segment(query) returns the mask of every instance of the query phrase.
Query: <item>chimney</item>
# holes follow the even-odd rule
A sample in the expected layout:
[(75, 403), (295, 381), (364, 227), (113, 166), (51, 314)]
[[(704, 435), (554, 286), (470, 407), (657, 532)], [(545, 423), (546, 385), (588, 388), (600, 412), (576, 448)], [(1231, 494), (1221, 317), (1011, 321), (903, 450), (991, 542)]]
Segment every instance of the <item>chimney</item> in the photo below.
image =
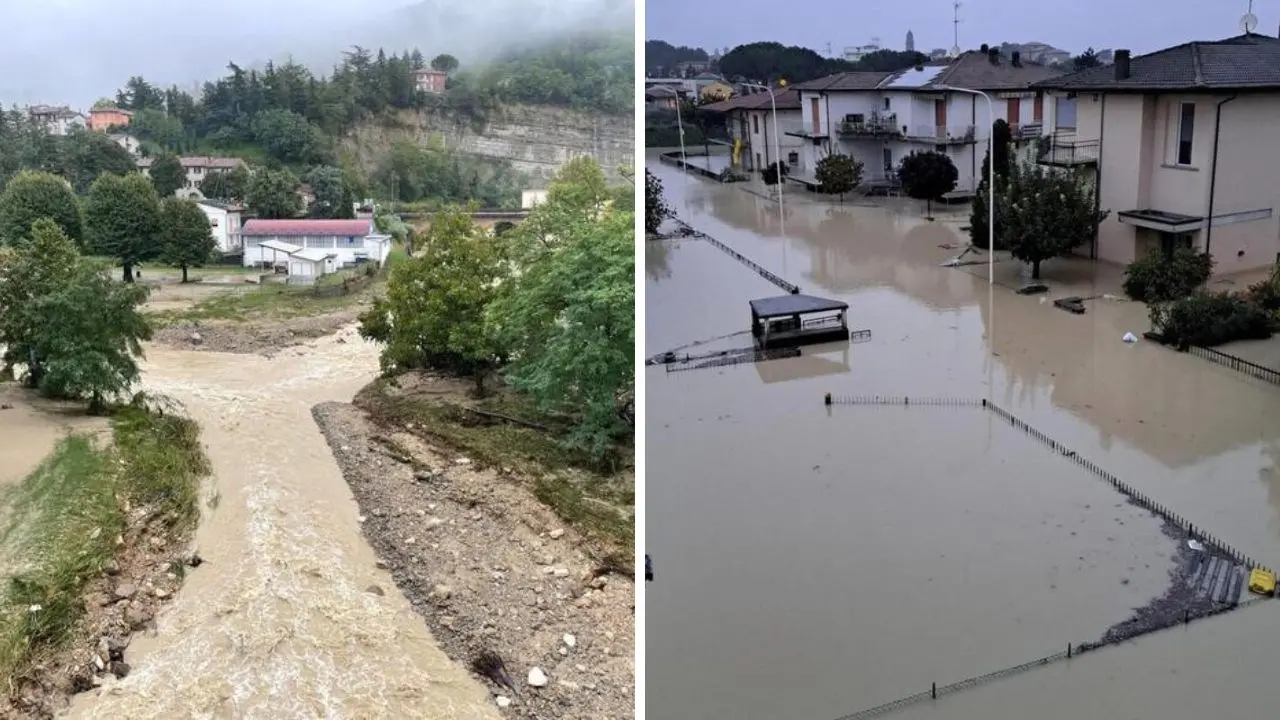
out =
[(1130, 76), (1130, 51), (1127, 49), (1117, 49), (1114, 53), (1114, 64), (1115, 80), (1120, 81), (1127, 80)]
[(995, 48), (991, 48), (988, 52), (988, 56), (989, 62), (993, 65), (998, 65), (999, 63), (1000, 51)]
[(1021, 67), (1020, 58), (1020, 51), (1014, 50), (1011, 54), (1011, 64), (1015, 67)]

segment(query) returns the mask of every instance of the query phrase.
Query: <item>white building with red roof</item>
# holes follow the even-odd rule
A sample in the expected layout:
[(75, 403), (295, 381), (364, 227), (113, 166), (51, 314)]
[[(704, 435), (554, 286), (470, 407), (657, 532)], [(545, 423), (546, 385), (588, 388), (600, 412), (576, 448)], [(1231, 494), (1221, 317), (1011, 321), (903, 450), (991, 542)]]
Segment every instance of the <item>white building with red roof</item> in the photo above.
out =
[(324, 274), (370, 262), (385, 263), (390, 251), (392, 239), (390, 235), (378, 234), (371, 218), (349, 220), (320, 220), (316, 219), (288, 220), (251, 219), (245, 222), (240, 232), (244, 249), (243, 266), (248, 267), (279, 266), (312, 274)]

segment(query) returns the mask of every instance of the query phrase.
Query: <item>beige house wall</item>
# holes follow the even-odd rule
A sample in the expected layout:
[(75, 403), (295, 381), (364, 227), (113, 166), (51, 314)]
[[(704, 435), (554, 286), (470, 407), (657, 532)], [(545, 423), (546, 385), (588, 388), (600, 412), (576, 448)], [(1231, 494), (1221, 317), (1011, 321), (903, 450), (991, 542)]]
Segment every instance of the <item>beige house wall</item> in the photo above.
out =
[[(1099, 228), (1098, 258), (1125, 265), (1160, 245), (1159, 233), (1121, 222), (1116, 213), (1129, 210), (1154, 210), (1208, 217), (1209, 213), (1216, 111), (1227, 95), (1080, 94), (1078, 102), (1076, 138), (1084, 140), (1102, 139), (1100, 204), (1111, 214)], [(1242, 95), (1222, 106), (1212, 213), (1215, 219), (1211, 234), (1204, 229), (1192, 232), (1194, 246), (1203, 250), (1207, 239), (1219, 274), (1243, 272), (1274, 264), (1280, 251), (1280, 143), (1276, 143), (1276, 118), (1280, 116), (1280, 92)], [(1190, 164), (1177, 164), (1177, 136), (1182, 103), (1196, 105)]]

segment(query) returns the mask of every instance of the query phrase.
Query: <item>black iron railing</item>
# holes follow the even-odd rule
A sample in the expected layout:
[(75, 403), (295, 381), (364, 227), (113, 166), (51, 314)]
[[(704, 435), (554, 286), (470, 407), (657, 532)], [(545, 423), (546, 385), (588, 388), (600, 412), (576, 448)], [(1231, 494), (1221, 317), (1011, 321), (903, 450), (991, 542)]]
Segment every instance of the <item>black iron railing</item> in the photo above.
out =
[(1037, 149), (1037, 162), (1042, 164), (1064, 166), (1071, 166), (1095, 164), (1100, 160), (1100, 140), (1080, 140), (1053, 135), (1042, 138)]

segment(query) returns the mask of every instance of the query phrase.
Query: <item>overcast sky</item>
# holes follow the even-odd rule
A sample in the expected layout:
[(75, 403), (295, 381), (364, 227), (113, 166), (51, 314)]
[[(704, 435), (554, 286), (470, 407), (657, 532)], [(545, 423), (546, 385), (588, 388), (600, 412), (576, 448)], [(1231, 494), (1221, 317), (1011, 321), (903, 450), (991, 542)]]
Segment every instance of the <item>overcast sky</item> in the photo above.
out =
[[(851, 2), (847, 0), (811, 0), (792, 4), (761, 0), (646, 0), (646, 36), (679, 45), (721, 48), (758, 41), (772, 41), (808, 47), (824, 54), (828, 42), (837, 55), (843, 47), (868, 44), (876, 36), (884, 48), (903, 49), (907, 30), (913, 31), (917, 51), (953, 46), (952, 0), (914, 0), (910, 2)], [(1191, 40), (1213, 40), (1239, 34), (1239, 21), (1248, 9), (1248, 0), (1077, 0), (1055, 4), (1006, 0), (963, 0), (960, 8), (959, 43), (962, 48), (974, 48), (983, 43), (1040, 41), (1076, 53), (1086, 48), (1128, 48), (1140, 54)], [(1256, 1), (1254, 13), (1260, 20), (1257, 32), (1275, 35), (1280, 27), (1280, 7)]]
[(634, 0), (305, 0), (0, 0), (0, 105), (47, 103), (87, 108), (97, 97), (110, 96), (134, 74), (160, 84), (187, 86), (223, 75), (230, 61), (246, 66), (292, 55), (300, 61), (323, 68), (330, 67), (351, 43), (400, 50), (417, 46), (428, 58), (447, 51), (466, 63), (532, 37), (590, 27), (634, 26)]

